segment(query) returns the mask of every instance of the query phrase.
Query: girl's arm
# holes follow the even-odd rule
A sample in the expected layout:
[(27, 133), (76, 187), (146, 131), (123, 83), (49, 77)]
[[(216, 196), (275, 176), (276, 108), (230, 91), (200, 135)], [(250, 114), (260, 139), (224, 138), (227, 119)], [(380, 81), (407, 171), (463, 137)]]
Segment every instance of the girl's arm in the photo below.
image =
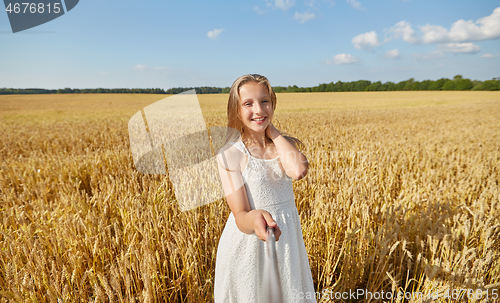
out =
[(274, 144), (277, 148), (281, 163), (285, 171), (288, 176), (295, 180), (299, 180), (303, 178), (307, 173), (309, 164), (307, 159), (291, 142), (281, 135), (280, 131), (276, 129), (272, 123), (266, 128), (266, 133), (271, 140), (273, 140)]
[(275, 236), (278, 241), (281, 231), (272, 217), (267, 211), (261, 209), (255, 210), (251, 210), (241, 173), (241, 168), (240, 164), (243, 154), (229, 150), (217, 154), (219, 172), (228, 204), (235, 218), (236, 225), (241, 232), (248, 234), (256, 234), (258, 238), (265, 241), (267, 237), (266, 227), (269, 226), (275, 228)]

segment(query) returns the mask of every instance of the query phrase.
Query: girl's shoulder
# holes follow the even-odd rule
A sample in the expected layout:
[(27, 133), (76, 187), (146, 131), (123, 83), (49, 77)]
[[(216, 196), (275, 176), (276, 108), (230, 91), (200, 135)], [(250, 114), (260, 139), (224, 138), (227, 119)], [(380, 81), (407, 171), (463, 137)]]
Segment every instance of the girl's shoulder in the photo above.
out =
[(230, 143), (231, 145), (232, 143), (232, 147), (237, 149), (240, 153), (247, 155), (248, 155), (248, 151), (245, 145), (242, 140), (238, 140), (238, 141)]
[(241, 168), (242, 161), (246, 160), (247, 151), (242, 141), (232, 142), (228, 143), (218, 151), (217, 155), (216, 155), (219, 165), (223, 168), (227, 170), (231, 170), (231, 171), (236, 169)]

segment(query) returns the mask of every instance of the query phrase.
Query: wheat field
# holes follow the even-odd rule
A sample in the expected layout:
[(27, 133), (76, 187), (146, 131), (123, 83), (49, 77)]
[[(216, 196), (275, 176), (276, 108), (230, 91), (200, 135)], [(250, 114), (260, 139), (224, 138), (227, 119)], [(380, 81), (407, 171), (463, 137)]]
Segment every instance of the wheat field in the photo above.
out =
[[(318, 299), (325, 302), (495, 302), (500, 294), (500, 92), (417, 92), (316, 93), (279, 94), (275, 122), (277, 128), (298, 138), (306, 145), (303, 151), (310, 161), (309, 175), (294, 184), (295, 196)], [(0, 302), (211, 302), (217, 244), (230, 210), (223, 199), (184, 213), (178, 209), (171, 181), (164, 175), (145, 175), (135, 170), (126, 126), (130, 117), (144, 107), (166, 97), (161, 95), (0, 95)], [(198, 95), (207, 126), (225, 126), (227, 95)], [(360, 290), (393, 294), (392, 298), (334, 298), (338, 293)], [(398, 293), (423, 294), (408, 298), (396, 298)]]

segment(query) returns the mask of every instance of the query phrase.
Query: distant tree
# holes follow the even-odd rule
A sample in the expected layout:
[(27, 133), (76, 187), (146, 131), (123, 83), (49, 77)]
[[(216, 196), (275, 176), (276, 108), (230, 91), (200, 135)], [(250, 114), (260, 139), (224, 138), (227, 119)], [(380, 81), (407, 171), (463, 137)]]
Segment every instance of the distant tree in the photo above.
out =
[(379, 81), (377, 82), (372, 83), (364, 89), (366, 90), (364, 91), (379, 91), (382, 85), (383, 84)]
[(351, 91), (352, 83), (353, 82), (347, 82), (343, 84), (343, 91), (346, 92)]
[(333, 82), (329, 82), (331, 83), (327, 84), (325, 91), (329, 92), (333, 92), (334, 90), (334, 84)]
[(445, 83), (444, 84), (442, 88), (444, 90), (455, 90), (456, 86), (456, 81), (452, 80), (449, 80)]
[(473, 88), (473, 84), (471, 80), (469, 79), (459, 79), (456, 84), (455, 90), (470, 90)]
[(420, 81), (419, 88), (421, 90), (428, 90), (430, 86), (433, 81), (429, 80), (425, 80), (421, 82)]
[(486, 80), (488, 81), (481, 82), (477, 84), (473, 87), (473, 90), (482, 90), (495, 91), (500, 90), (499, 83), (498, 81), (494, 80)]
[(337, 81), (334, 86), (334, 87), (333, 91), (338, 92), (344, 91), (343, 90), (343, 83), (341, 81)]
[(409, 80), (405, 81), (404, 85), (401, 90), (406, 90), (404, 91), (411, 90), (414, 82), (414, 78), (410, 78)]
[(434, 81), (431, 82), (429, 86), (429, 90), (441, 90), (443, 89), (443, 85), (448, 81), (450, 81), (449, 79), (445, 78), (441, 78), (441, 79)]
[(393, 82), (388, 82), (386, 83), (387, 85), (387, 91), (393, 91), (397, 90), (397, 84)]

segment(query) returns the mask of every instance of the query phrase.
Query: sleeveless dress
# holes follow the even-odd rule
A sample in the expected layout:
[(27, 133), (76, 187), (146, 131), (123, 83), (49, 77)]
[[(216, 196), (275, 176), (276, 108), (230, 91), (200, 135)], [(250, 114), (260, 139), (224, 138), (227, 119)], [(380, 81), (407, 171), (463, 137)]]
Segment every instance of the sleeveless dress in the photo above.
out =
[[(295, 203), (293, 191), (292, 179), (286, 175), (280, 164), (279, 158), (271, 159), (260, 159), (252, 157), (241, 140), (234, 143), (235, 147), (247, 156), (248, 160), (242, 175), (251, 209), (264, 209), (271, 214), (281, 231), (281, 235), (276, 244), (276, 250), (283, 297), (283, 302), (316, 302), (312, 277), (302, 234), (299, 215)], [(245, 234), (239, 230), (232, 212), (229, 216), (218, 245), (215, 273), (214, 298), (216, 303), (225, 303), (229, 302), (240, 303), (246, 302), (253, 303), (265, 302), (263, 295), (263, 277), (265, 257), (265, 242), (261, 240), (254, 234)]]

